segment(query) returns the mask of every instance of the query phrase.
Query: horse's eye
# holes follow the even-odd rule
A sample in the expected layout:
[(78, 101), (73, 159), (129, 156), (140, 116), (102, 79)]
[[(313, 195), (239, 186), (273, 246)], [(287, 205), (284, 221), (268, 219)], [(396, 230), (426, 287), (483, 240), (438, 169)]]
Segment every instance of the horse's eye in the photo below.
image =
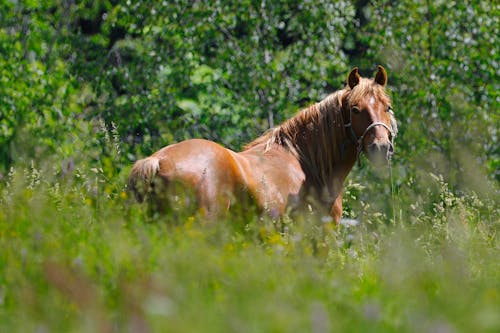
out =
[(359, 113), (361, 112), (359, 108), (357, 106), (353, 106), (351, 109), (352, 112), (355, 113)]

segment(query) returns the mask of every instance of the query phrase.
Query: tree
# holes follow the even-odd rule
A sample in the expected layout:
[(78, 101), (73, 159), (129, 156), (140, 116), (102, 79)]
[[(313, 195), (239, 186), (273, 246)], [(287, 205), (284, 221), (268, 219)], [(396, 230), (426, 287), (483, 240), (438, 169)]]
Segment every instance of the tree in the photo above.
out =
[(378, 1), (364, 11), (370, 19), (370, 24), (364, 30), (370, 37), (368, 56), (386, 63), (391, 71), (393, 92), (402, 134), (398, 146), (405, 151), (403, 157), (409, 165), (442, 173), (453, 186), (472, 188), (478, 190), (485, 184), (473, 175), (490, 173), (498, 179), (499, 154), (497, 142), (499, 125), (498, 111), (499, 85), (499, 22), (498, 7), (490, 2), (436, 2), (423, 1)]

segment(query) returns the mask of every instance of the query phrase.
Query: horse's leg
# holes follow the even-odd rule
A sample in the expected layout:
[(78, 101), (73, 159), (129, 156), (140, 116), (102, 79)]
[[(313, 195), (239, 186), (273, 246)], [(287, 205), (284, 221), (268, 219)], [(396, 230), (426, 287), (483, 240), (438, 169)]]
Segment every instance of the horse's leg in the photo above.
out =
[(330, 215), (331, 215), (334, 221), (337, 225), (339, 224), (342, 216), (342, 192), (340, 191), (334, 201), (330, 211)]
[(206, 184), (198, 189), (198, 197), (199, 211), (206, 217), (210, 220), (219, 217), (223, 217), (227, 212), (231, 204), (232, 192), (228, 190), (227, 186), (222, 185), (210, 184)]
[(200, 213), (205, 217), (209, 219), (213, 218), (216, 213), (217, 208), (216, 204), (213, 199), (207, 190), (202, 188), (200, 190), (200, 187), (197, 191), (197, 196), (196, 194), (197, 199), (198, 211)]

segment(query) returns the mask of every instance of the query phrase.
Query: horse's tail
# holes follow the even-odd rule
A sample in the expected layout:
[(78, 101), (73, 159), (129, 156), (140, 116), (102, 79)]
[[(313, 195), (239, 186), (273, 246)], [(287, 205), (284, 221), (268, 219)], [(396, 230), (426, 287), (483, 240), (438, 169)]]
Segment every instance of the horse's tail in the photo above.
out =
[(144, 159), (138, 160), (134, 165), (130, 173), (127, 184), (127, 188), (132, 192), (133, 192), (138, 202), (143, 202), (146, 195), (153, 191), (153, 186), (154, 178), (158, 172), (160, 167), (159, 162), (160, 162), (159, 157), (151, 156)]

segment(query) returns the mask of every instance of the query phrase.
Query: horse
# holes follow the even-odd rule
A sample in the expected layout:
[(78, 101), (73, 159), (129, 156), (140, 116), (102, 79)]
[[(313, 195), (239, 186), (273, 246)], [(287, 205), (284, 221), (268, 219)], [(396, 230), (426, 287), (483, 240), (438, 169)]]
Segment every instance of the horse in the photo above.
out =
[[(339, 225), (342, 214), (342, 193), (344, 181), (363, 151), (375, 166), (387, 166), (394, 152), (393, 141), (397, 133), (397, 124), (392, 110), (391, 101), (386, 91), (387, 73), (383, 66), (379, 66), (373, 79), (361, 78), (357, 66), (351, 70), (344, 88), (329, 95), (321, 101), (306, 108), (245, 146), (241, 152), (235, 152), (211, 141), (200, 139), (190, 139), (164, 147), (150, 156), (137, 161), (132, 167), (127, 184), (128, 189), (133, 192), (138, 202), (143, 202), (146, 197), (156, 203), (156, 207), (160, 210), (172, 203), (172, 199), (180, 188), (188, 189), (193, 193), (195, 206), (206, 216), (218, 216), (225, 213), (237, 203), (242, 193), (250, 196), (261, 212), (265, 211), (274, 217), (284, 215), (288, 205), (313, 197), (325, 214), (329, 214), (335, 223)], [(162, 195), (170, 186), (174, 191), (173, 195)]]

